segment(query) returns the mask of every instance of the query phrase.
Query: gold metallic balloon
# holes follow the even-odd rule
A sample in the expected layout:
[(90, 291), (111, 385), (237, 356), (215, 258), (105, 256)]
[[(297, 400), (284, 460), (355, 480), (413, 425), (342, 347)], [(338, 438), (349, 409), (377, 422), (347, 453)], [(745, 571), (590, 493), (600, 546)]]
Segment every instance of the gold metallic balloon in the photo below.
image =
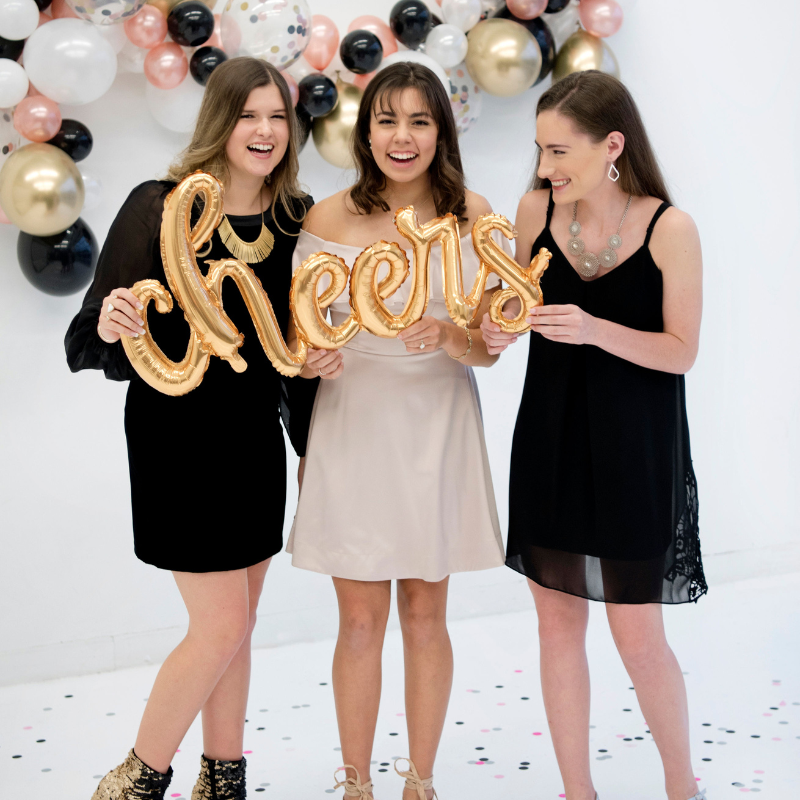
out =
[(314, 121), (312, 134), (315, 145), (324, 159), (335, 166), (345, 169), (350, 169), (354, 167), (350, 146), (351, 135), (356, 122), (363, 91), (356, 86), (337, 79), (336, 86), (338, 94), (338, 104), (331, 113)]
[[(499, 230), (507, 239), (513, 239), (516, 235), (515, 227), (505, 217), (495, 214), (485, 214), (478, 218), (472, 229), (473, 246), (483, 265), (498, 275), (509, 287), (495, 294), (490, 305), (490, 317), (505, 333), (520, 333), (528, 331), (530, 327), (525, 321), (530, 308), (543, 305), (543, 297), (540, 287), (540, 279), (547, 268), (552, 255), (546, 248), (541, 248), (527, 269), (520, 267), (497, 243), (491, 235), (493, 230)], [(508, 320), (502, 314), (502, 306), (513, 297), (518, 297), (521, 302), (521, 308), (516, 318)]]
[(85, 194), (82, 176), (74, 161), (60, 149), (52, 145), (43, 143), (33, 143), (15, 150), (6, 160), (0, 172), (0, 205), (11, 223), (17, 226), (26, 233), (37, 236), (50, 236), (66, 230), (78, 219), (83, 206)]
[(601, 39), (590, 34), (581, 28), (568, 38), (558, 53), (553, 71), (553, 82), (557, 81), (571, 73), (589, 70), (599, 70), (619, 78), (619, 68), (616, 58), (608, 45)]
[(470, 75), (480, 88), (491, 94), (499, 96), (513, 96), (524, 92), (534, 84), (539, 75), (542, 64), (541, 50), (534, 36), (524, 27), (513, 20), (499, 19), (487, 19), (474, 26), (468, 34), (468, 49), (465, 62)]

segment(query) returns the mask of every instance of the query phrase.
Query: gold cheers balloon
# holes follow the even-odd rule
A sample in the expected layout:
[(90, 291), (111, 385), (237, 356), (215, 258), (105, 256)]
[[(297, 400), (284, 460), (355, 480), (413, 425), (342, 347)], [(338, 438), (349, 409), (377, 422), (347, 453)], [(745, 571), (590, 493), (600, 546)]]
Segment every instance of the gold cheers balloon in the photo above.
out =
[[(273, 366), (284, 376), (297, 376), (306, 364), (308, 345), (320, 349), (338, 349), (362, 330), (390, 339), (422, 318), (428, 303), (430, 287), (429, 267), (431, 246), (437, 242), (442, 247), (442, 277), (448, 314), (462, 328), (474, 321), (490, 271), (496, 273), (510, 287), (495, 294), (490, 307), (491, 318), (506, 332), (526, 331), (526, 309), (543, 303), (538, 281), (549, 263), (550, 254), (544, 247), (526, 270), (519, 266), (491, 237), (495, 229), (511, 240), (517, 233), (506, 218), (495, 214), (480, 216), (472, 230), (473, 245), (481, 264), (470, 294), (464, 295), (459, 227), (452, 213), (420, 225), (412, 206), (398, 210), (394, 222), (400, 234), (411, 244), (415, 269), (411, 272), (406, 255), (398, 244), (382, 241), (369, 246), (356, 258), (352, 272), (340, 257), (322, 252), (313, 254), (298, 267), (291, 282), (290, 306), (298, 338), (297, 352), (292, 352), (284, 341), (270, 301), (257, 276), (243, 261), (231, 258), (209, 262), (205, 277), (197, 265), (197, 253), (210, 239), (222, 216), (223, 187), (215, 177), (198, 171), (181, 181), (165, 200), (161, 231), (161, 254), (171, 295), (156, 279), (137, 282), (131, 290), (141, 302), (145, 333), (137, 338), (122, 337), (123, 348), (138, 374), (152, 387), (171, 396), (183, 395), (200, 385), (212, 355), (226, 360), (237, 373), (248, 368), (238, 351), (244, 338), (224, 311), (221, 300), (222, 283), (227, 276), (235, 282), (244, 299), (263, 348)], [(177, 363), (169, 359), (152, 339), (147, 320), (149, 301), (154, 301), (159, 314), (173, 310), (173, 294), (192, 330), (184, 359)], [(351, 315), (335, 328), (326, 320), (325, 309), (349, 287)], [(402, 313), (393, 315), (383, 301), (395, 293), (411, 274), (410, 294)], [(501, 313), (503, 304), (514, 296), (520, 298), (522, 309), (514, 320), (506, 320)], [(197, 196), (203, 196), (203, 210), (195, 225), (191, 226), (191, 210)], [(388, 265), (388, 274), (379, 282), (378, 277), (382, 264)], [(327, 275), (331, 283), (320, 293), (320, 280)]]

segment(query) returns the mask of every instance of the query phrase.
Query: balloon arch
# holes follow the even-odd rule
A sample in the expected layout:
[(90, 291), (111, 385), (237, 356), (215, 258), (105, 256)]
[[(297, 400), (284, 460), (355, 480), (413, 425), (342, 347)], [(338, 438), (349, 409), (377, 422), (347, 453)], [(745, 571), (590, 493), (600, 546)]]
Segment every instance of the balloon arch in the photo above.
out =
[[(617, 60), (604, 40), (620, 28), (624, 13), (614, 0), (398, 0), (386, 21), (370, 14), (353, 19), (343, 36), (329, 17), (313, 13), (305, 0), (0, 0), (0, 221), (20, 227), (17, 251), (22, 271), (37, 289), (60, 296), (80, 291), (91, 281), (99, 252), (95, 236), (79, 214), (102, 200), (100, 182), (82, 173), (77, 164), (92, 151), (92, 133), (78, 120), (62, 119), (59, 104), (80, 105), (95, 101), (111, 88), (118, 71), (144, 73), (146, 102), (156, 120), (171, 131), (190, 132), (211, 72), (230, 57), (249, 55), (272, 62), (286, 76), (303, 133), (303, 145), (310, 136), (323, 158), (341, 168), (350, 166), (349, 138), (363, 91), (376, 71), (398, 61), (414, 61), (432, 68), (448, 91), (459, 134), (467, 133), (481, 114), (482, 92), (507, 97), (518, 95), (552, 76), (553, 81), (577, 70), (598, 69), (618, 75)], [(44, 168), (55, 178), (45, 185), (30, 178)]]

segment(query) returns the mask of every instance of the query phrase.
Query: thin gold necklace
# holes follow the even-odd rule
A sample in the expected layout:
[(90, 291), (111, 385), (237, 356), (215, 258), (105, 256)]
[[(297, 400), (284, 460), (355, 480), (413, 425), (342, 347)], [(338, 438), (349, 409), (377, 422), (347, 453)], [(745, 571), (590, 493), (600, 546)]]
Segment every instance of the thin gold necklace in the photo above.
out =
[(261, 220), (261, 232), (254, 242), (244, 242), (233, 230), (225, 214), (218, 227), (218, 233), (223, 244), (234, 257), (250, 264), (262, 262), (269, 256), (274, 246), (274, 234), (265, 226), (263, 205), (262, 203)]

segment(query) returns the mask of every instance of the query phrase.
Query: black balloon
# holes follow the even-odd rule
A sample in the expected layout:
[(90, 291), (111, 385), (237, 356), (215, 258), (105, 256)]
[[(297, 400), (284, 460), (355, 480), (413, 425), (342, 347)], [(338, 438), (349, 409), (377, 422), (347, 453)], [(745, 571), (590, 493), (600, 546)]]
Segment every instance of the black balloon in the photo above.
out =
[(5, 58), (14, 61), (18, 59), (24, 48), (25, 40), (8, 40), (0, 36), (0, 58)]
[(342, 62), (347, 69), (356, 74), (366, 74), (377, 69), (383, 57), (383, 48), (379, 38), (374, 33), (364, 30), (355, 30), (345, 35), (340, 44), (340, 55)]
[(197, 49), (190, 59), (189, 66), (190, 72), (195, 81), (201, 85), (205, 86), (213, 70), (228, 58), (225, 52), (219, 48), (211, 46), (204, 46)]
[(540, 17), (529, 20), (523, 20), (516, 17), (507, 9), (505, 5), (493, 16), (497, 18), (510, 19), (526, 27), (539, 44), (542, 55), (542, 66), (538, 77), (533, 86), (543, 81), (552, 70), (555, 62), (556, 54), (555, 39), (548, 25)]
[(556, 13), (564, 9), (570, 2), (570, 0), (549, 0), (545, 13)]
[(52, 0), (35, 0), (36, 3), (40, 12), (42, 12), (52, 4)]
[(195, 47), (203, 44), (210, 38), (214, 31), (215, 20), (210, 8), (198, 0), (188, 0), (178, 4), (170, 11), (167, 20), (169, 34), (176, 43), (182, 46)]
[(20, 266), (25, 277), (38, 289), (47, 294), (61, 296), (73, 294), (82, 290), (92, 281), (98, 257), (97, 242), (91, 230), (82, 219), (78, 218), (66, 231), (52, 236), (40, 237), (20, 232), (17, 244), (17, 253)]
[(295, 110), (298, 124), (297, 128), (298, 132), (298, 144), (297, 142), (298, 151), (302, 150), (309, 138), (313, 127), (313, 118), (298, 104)]
[(323, 117), (333, 111), (338, 101), (338, 92), (332, 80), (323, 74), (313, 74), (305, 77), (299, 82), (299, 98), (297, 106), (303, 110), (309, 116), (313, 118)]
[(409, 48), (414, 49), (423, 43), (432, 26), (431, 12), (422, 0), (400, 0), (393, 7), (390, 13), (390, 26), (396, 38)]
[(92, 134), (84, 124), (76, 120), (70, 119), (63, 119), (58, 133), (47, 143), (60, 148), (76, 162), (83, 160), (90, 154), (93, 144)]

